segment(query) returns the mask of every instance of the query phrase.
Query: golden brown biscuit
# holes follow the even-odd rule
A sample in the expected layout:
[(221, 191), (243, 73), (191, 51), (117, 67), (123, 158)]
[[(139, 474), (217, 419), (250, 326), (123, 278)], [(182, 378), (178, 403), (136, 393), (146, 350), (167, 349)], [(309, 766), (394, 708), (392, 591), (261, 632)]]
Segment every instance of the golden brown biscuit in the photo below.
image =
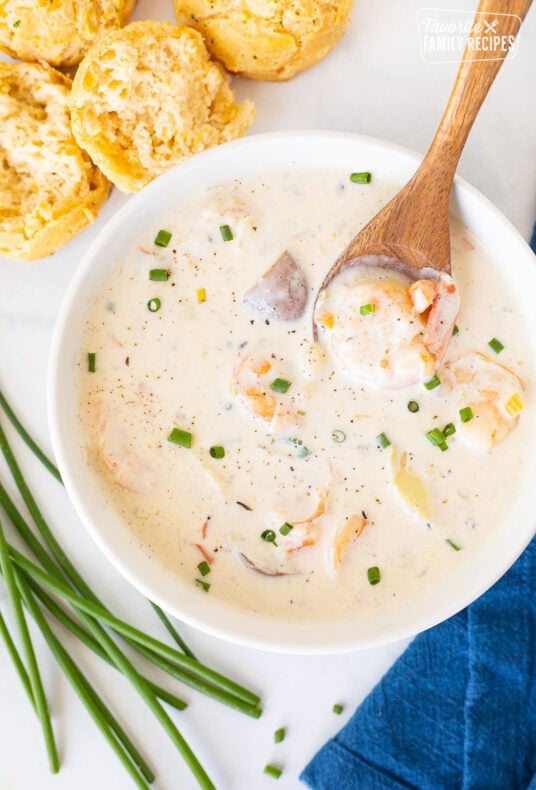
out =
[(78, 63), (86, 52), (98, 37), (108, 30), (126, 24), (137, 0), (52, 0), (0, 0), (0, 49), (12, 56), (28, 61), (46, 61), (53, 66), (70, 66)]
[(229, 71), (257, 80), (287, 80), (318, 62), (333, 48), (347, 28), (353, 0), (243, 0), (173, 0), (175, 11), (179, 24), (189, 24), (204, 34), (208, 50), (226, 66)]
[(53, 253), (94, 220), (109, 191), (109, 183), (75, 142), (70, 125), (69, 103), (71, 79), (45, 65), (21, 63), (0, 63), (0, 255), (16, 260), (35, 260)]
[(185, 157), (242, 135), (255, 117), (252, 102), (235, 103), (229, 77), (218, 64), (211, 61), (200, 34), (191, 28), (178, 27), (168, 22), (139, 21), (106, 35), (95, 44), (82, 61), (73, 83), (72, 102), (72, 124), (75, 137), (110, 180), (125, 192), (137, 191), (162, 172)]

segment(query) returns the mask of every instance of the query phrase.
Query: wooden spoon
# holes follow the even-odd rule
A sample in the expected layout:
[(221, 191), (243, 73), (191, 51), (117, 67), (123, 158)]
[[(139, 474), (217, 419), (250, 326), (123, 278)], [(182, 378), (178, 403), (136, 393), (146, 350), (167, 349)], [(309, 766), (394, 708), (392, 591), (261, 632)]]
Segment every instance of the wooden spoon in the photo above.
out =
[[(407, 184), (354, 238), (336, 261), (322, 282), (315, 301), (336, 275), (347, 265), (371, 265), (401, 269), (414, 278), (435, 276), (435, 272), (450, 272), (450, 198), (455, 171), (470, 130), (481, 106), (504, 60), (504, 56), (497, 57), (497, 49), (481, 49), (483, 39), (489, 41), (486, 31), (493, 30), (493, 35), (515, 37), (533, 0), (481, 0), (447, 106), (431, 145), (419, 168)], [(317, 338), (316, 324), (313, 317), (313, 335)]]

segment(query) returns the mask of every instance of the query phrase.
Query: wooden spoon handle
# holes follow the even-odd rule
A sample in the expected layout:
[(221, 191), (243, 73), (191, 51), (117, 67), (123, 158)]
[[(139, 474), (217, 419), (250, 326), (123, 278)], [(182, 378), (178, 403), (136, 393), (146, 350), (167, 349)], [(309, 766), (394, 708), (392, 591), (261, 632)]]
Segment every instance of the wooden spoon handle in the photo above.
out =
[(464, 53), (448, 103), (434, 138), (426, 157), (428, 161), (432, 160), (446, 170), (450, 169), (453, 176), (470, 130), (484, 100), (513, 43), (532, 0), (481, 0), (473, 22)]

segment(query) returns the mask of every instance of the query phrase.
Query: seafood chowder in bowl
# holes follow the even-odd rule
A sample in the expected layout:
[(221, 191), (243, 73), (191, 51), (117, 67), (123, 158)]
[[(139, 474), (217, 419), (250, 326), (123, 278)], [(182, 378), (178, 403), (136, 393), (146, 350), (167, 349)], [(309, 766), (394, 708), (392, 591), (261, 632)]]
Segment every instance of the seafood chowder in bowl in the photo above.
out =
[(163, 175), (128, 202), (105, 227), (87, 253), (72, 282), (57, 323), (50, 366), (49, 405), (55, 451), (67, 490), (84, 524), (109, 559), (132, 584), (169, 613), (212, 634), (246, 645), (288, 652), (334, 652), (372, 646), (410, 636), (445, 619), (477, 598), (507, 570), (534, 535), (533, 482), (536, 477), (535, 314), (536, 276), (533, 253), (508, 221), (478, 191), (457, 179), (452, 221), (452, 275), (411, 281), (399, 271), (351, 266), (336, 277), (312, 309), (318, 288), (330, 266), (354, 235), (404, 184), (419, 164), (417, 155), (379, 140), (347, 134), (310, 132), (255, 136), (202, 153)]

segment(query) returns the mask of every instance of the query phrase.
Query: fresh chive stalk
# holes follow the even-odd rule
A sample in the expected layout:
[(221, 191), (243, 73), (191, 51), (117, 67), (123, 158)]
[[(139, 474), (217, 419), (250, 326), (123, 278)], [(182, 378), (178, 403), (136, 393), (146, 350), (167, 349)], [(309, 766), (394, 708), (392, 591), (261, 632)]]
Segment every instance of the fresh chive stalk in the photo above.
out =
[(60, 766), (58, 754), (47, 701), (42, 683), (34, 650), (24, 613), (22, 603), (2, 525), (0, 521), (0, 565), (19, 634), (27, 667), (28, 675), (36, 711), (42, 727), (51, 773), (58, 773)]
[(31, 685), (29, 677), (8, 629), (4, 619), (0, 610), (0, 633), (12, 662), (22, 685), (34, 710), (36, 708)]
[(14, 412), (1, 391), (0, 392), (0, 407), (4, 412), (21, 438), (29, 448), (51, 474), (60, 482), (62, 482), (61, 476), (58, 469), (50, 460), (28, 433)]

